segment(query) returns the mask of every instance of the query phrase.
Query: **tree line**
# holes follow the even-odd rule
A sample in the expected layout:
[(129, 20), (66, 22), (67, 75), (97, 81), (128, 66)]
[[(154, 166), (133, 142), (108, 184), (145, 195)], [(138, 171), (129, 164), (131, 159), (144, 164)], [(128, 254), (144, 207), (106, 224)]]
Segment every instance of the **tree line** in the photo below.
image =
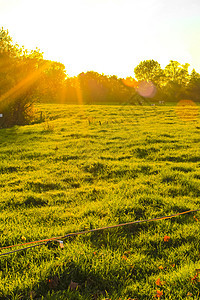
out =
[(43, 54), (38, 48), (34, 50), (29, 51), (18, 45), (13, 43), (8, 31), (1, 28), (0, 35), (0, 128), (18, 125), (29, 124), (33, 118), (33, 106), (34, 102), (47, 103), (88, 104), (123, 104), (142, 105), (148, 103), (157, 103), (176, 102), (182, 99), (189, 99), (195, 101), (200, 101), (200, 75), (193, 69), (190, 74), (188, 70), (189, 66), (187, 63), (183, 65), (176, 61), (171, 60), (163, 70), (157, 61), (153, 60), (146, 60), (141, 62), (134, 70), (135, 77), (119, 78), (114, 75), (106, 75), (91, 71), (81, 73), (77, 76), (71, 77), (67, 76), (65, 67), (62, 63), (44, 59)]

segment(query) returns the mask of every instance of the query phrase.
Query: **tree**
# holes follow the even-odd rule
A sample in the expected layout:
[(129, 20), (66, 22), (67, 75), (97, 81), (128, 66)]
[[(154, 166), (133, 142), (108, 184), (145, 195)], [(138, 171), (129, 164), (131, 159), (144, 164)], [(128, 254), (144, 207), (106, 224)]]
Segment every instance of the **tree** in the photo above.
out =
[(170, 63), (166, 66), (164, 70), (165, 76), (165, 84), (163, 88), (163, 91), (165, 95), (167, 101), (176, 101), (176, 102), (182, 99), (184, 99), (188, 97), (188, 91), (187, 86), (189, 82), (189, 78), (190, 78), (188, 70), (189, 64), (185, 63), (187, 64), (181, 65), (179, 62), (171, 60), (170, 59)]
[(23, 48), (20, 48), (17, 44), (13, 45), (9, 33), (2, 28), (0, 31), (0, 102), (0, 113), (4, 115), (0, 120), (0, 127), (10, 127), (14, 125), (22, 125), (27, 124), (31, 121), (33, 116), (32, 112), (33, 104), (36, 99), (36, 95), (37, 83), (40, 79), (43, 70), (46, 66), (44, 65), (43, 56), (39, 49), (33, 50), (29, 52)]
[(64, 102), (65, 100), (65, 81), (67, 76), (66, 73), (65, 66), (61, 63), (53, 61), (45, 60), (43, 63), (45, 67), (42, 73), (41, 79), (38, 84), (38, 96), (40, 99), (40, 101), (47, 102)]
[(189, 74), (188, 70), (189, 64), (187, 63), (183, 65), (176, 61), (170, 60), (170, 63), (165, 67), (164, 71), (166, 79), (166, 83), (170, 81), (177, 84), (186, 86), (188, 84), (189, 80)]
[(195, 69), (193, 69), (191, 73), (189, 82), (187, 87), (188, 89), (189, 99), (191, 99), (195, 101), (200, 101), (200, 74), (195, 71)]
[(82, 103), (92, 104), (99, 103), (105, 103), (108, 96), (108, 89), (106, 85), (104, 84), (105, 82), (105, 77), (107, 76), (102, 75), (97, 72), (91, 71), (87, 71), (89, 72), (79, 74), (77, 78), (78, 79), (79, 87), (79, 91), (82, 98), (82, 100), (81, 98)]
[(33, 119), (33, 106), (36, 101), (47, 99), (51, 99), (51, 102), (60, 101), (60, 98), (64, 97), (66, 73), (64, 65), (58, 62), (55, 62), (43, 59), (43, 53), (37, 48), (34, 50), (29, 51), (24, 49), (24, 47), (20, 48), (17, 44), (13, 45), (12, 39), (9, 35), (9, 33), (2, 28), (0, 31), (0, 113), (3, 114), (3, 118), (0, 118), (0, 127), (10, 127), (14, 125), (22, 125), (30, 123)]
[(163, 82), (164, 78), (164, 73), (160, 65), (157, 61), (151, 60), (147, 60), (140, 62), (140, 63), (134, 70), (135, 76), (138, 81), (145, 81), (149, 82), (150, 81), (157, 86), (161, 86)]

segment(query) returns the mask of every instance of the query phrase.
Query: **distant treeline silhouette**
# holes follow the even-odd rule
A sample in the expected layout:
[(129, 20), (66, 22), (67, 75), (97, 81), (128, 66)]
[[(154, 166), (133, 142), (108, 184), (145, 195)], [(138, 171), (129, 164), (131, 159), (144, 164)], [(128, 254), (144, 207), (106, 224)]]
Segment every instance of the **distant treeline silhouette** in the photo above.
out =
[(129, 77), (123, 79), (113, 75), (106, 75), (91, 71), (86, 72), (74, 77), (70, 77), (66, 75), (65, 66), (61, 63), (43, 59), (43, 53), (37, 48), (34, 50), (29, 51), (18, 45), (13, 43), (8, 31), (1, 28), (0, 31), (0, 114), (4, 116), (0, 118), (0, 127), (10, 127), (17, 124), (18, 125), (29, 124), (33, 118), (33, 106), (34, 102), (47, 103), (88, 104), (122, 104), (139, 105), (157, 103), (163, 104), (167, 102), (177, 102), (183, 99), (189, 99), (197, 102), (200, 101), (200, 75), (194, 70), (189, 74), (188, 70), (189, 64), (182, 65), (176, 61), (171, 61), (163, 70), (157, 61), (151, 60), (142, 61), (134, 70), (135, 78)]

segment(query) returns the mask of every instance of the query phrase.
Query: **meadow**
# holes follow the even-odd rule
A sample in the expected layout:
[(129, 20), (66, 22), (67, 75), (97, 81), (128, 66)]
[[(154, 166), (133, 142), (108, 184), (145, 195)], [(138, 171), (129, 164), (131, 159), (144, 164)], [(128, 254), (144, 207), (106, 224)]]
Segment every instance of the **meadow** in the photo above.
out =
[[(41, 114), (46, 118), (41, 122), (0, 130), (0, 186), (1, 190), (0, 207), (0, 247), (65, 235), (69, 233), (134, 221), (170, 215), (189, 210), (200, 209), (200, 153), (199, 149), (200, 135), (200, 119), (196, 112), (194, 117), (193, 107), (188, 106), (186, 110), (180, 113), (175, 106), (86, 106), (44, 104), (37, 106), (38, 121)], [(108, 299), (117, 300), (174, 299), (200, 299), (200, 212), (178, 216), (174, 218), (110, 229), (73, 237), (65, 238), (63, 250), (57, 242), (0, 257), (0, 299), (68, 299), (87, 300)], [(7, 252), (19, 248), (3, 249), (0, 253)]]

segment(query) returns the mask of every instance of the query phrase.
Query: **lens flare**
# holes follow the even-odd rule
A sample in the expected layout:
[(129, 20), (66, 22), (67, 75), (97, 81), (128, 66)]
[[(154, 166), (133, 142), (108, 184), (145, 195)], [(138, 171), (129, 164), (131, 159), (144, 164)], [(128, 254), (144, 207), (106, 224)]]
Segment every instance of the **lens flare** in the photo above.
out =
[(175, 111), (177, 115), (181, 120), (186, 121), (193, 121), (197, 120), (197, 119), (199, 115), (199, 110), (197, 105), (191, 100), (180, 100), (177, 105), (175, 109)]
[(139, 95), (147, 98), (153, 98), (155, 96), (156, 92), (156, 88), (154, 84), (150, 81), (148, 82), (146, 81), (142, 81), (138, 83), (137, 91)]

